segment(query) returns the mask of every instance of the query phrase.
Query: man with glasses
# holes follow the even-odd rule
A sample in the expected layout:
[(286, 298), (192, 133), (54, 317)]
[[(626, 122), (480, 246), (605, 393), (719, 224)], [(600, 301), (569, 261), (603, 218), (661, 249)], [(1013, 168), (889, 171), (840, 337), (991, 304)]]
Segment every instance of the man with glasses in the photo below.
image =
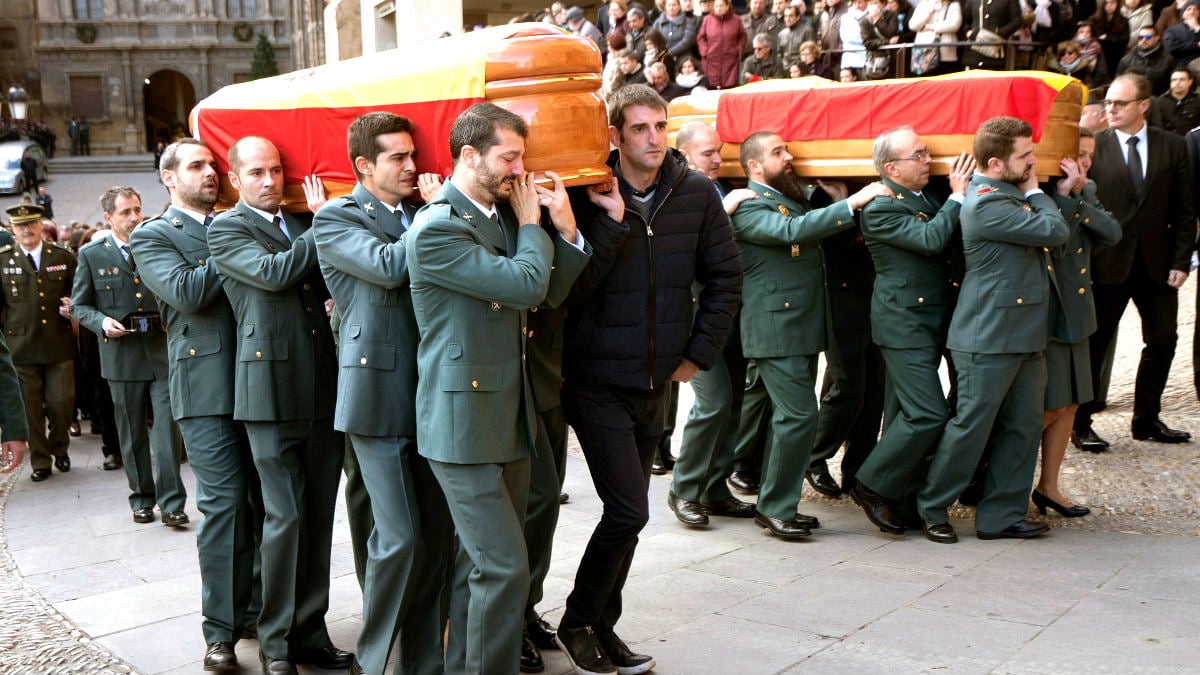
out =
[(856, 482), (849, 492), (871, 521), (884, 532), (902, 535), (905, 524), (891, 507), (911, 494), (925, 465), (925, 458), (950, 416), (938, 372), (945, 344), (945, 330), (953, 310), (946, 247), (956, 230), (967, 184), (975, 168), (974, 157), (965, 153), (954, 160), (950, 175), (951, 196), (943, 203), (925, 191), (930, 175), (931, 158), (927, 145), (910, 126), (886, 131), (876, 139), (873, 154), (877, 172), (896, 196), (877, 198), (864, 207), (861, 219), (862, 231), (876, 271), (870, 309), (872, 339), (878, 344), (886, 367), (887, 389), (891, 391), (884, 429), (876, 445), (855, 474)]
[(774, 79), (784, 77), (784, 70), (780, 59), (773, 53), (771, 36), (765, 33), (759, 33), (753, 37), (753, 53), (742, 61), (741, 82), (745, 83), (765, 79)]
[[(1151, 84), (1139, 73), (1119, 76), (1108, 89), (1104, 107), (1110, 128), (1097, 133), (1092, 176), (1106, 207), (1122, 223), (1123, 237), (1115, 247), (1098, 251), (1093, 258), (1093, 274), (1098, 327), (1089, 346), (1092, 372), (1097, 373), (1129, 300), (1133, 299), (1141, 319), (1144, 347), (1138, 369), (1131, 429), (1134, 440), (1151, 440), (1164, 443), (1183, 443), (1191, 439), (1189, 433), (1169, 428), (1160, 420), (1161, 399), (1175, 351), (1178, 290), (1187, 279), (1196, 233), (1192, 196), (1192, 176), (1184, 140), (1176, 135), (1146, 125), (1145, 116), (1150, 107)], [(1106, 450), (1109, 444), (1090, 428), (1094, 403), (1080, 405), (1076, 415), (1073, 440), (1078, 448), (1096, 453)]]
[(1152, 92), (1164, 92), (1168, 86), (1168, 79), (1175, 64), (1175, 59), (1162, 47), (1160, 34), (1154, 26), (1147, 26), (1137, 31), (1137, 45), (1120, 60), (1116, 73), (1117, 77), (1128, 71), (1136, 71), (1141, 73), (1150, 81)]

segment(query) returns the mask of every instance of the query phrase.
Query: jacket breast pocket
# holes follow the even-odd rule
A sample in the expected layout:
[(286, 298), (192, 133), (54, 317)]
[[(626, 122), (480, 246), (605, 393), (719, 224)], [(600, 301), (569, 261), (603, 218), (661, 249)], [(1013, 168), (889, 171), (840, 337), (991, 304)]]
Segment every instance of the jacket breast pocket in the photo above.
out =
[(114, 275), (106, 275), (104, 276), (93, 276), (93, 286), (98, 302), (97, 304), (104, 307), (112, 307), (118, 304), (118, 299), (124, 287), (125, 282), (120, 276)]
[(245, 362), (270, 361), (283, 361), (289, 358), (288, 340), (281, 338), (244, 338), (242, 342), (238, 361)]
[(1028, 286), (1019, 288), (1003, 289), (996, 289), (993, 294), (995, 306), (1002, 308), (1013, 308), (1041, 304), (1044, 300), (1043, 295), (1045, 290), (1040, 286)]
[(340, 347), (340, 367), (345, 368), (363, 368), (381, 370), (394, 370), (396, 362), (396, 349), (393, 345), (367, 342), (347, 342)]
[(503, 380), (503, 366), (487, 364), (442, 364), (439, 372), (443, 392), (495, 392), (500, 391)]
[(212, 355), (221, 352), (221, 337), (219, 332), (211, 331), (183, 336), (173, 341), (170, 346), (170, 357), (173, 362), (184, 361)]
[(939, 306), (942, 302), (942, 288), (936, 288), (913, 289), (906, 288), (902, 289), (896, 289), (894, 293), (897, 305), (901, 307), (909, 309), (927, 306)]

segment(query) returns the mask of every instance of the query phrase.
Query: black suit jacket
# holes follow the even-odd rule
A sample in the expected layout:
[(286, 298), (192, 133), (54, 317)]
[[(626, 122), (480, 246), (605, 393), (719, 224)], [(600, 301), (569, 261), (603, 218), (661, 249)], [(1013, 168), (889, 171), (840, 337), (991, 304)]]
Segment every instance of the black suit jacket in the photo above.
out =
[(1115, 286), (1127, 280), (1139, 247), (1152, 280), (1165, 285), (1170, 270), (1190, 271), (1190, 254), (1196, 242), (1192, 174), (1183, 138), (1150, 126), (1148, 136), (1145, 187), (1141, 199), (1136, 197), (1125, 159), (1125, 154), (1112, 128), (1096, 133), (1096, 152), (1090, 175), (1097, 185), (1099, 199), (1121, 224), (1123, 237), (1116, 246), (1096, 251), (1093, 257), (1094, 281)]

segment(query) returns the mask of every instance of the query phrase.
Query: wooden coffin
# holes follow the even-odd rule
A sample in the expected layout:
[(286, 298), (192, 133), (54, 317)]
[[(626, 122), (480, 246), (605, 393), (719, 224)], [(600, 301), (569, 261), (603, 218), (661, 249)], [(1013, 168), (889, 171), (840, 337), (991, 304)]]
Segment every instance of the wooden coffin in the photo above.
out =
[(670, 103), (669, 133), (673, 142), (677, 130), (691, 120), (714, 124), (723, 141), (721, 177), (745, 177), (738, 161), (740, 143), (754, 131), (773, 130), (787, 140), (797, 174), (808, 177), (857, 179), (877, 176), (872, 159), (873, 139), (885, 130), (904, 125), (912, 126), (928, 145), (933, 156), (932, 174), (948, 175), (950, 161), (961, 152), (970, 152), (975, 131), (982, 121), (997, 116), (1013, 116), (1031, 123), (1037, 145), (1035, 171), (1041, 179), (1060, 174), (1059, 159), (1077, 156), (1078, 123), (1086, 92), (1083, 84), (1071, 77), (1035, 71), (1003, 72), (973, 71), (936, 77), (887, 80), (843, 84), (816, 77), (759, 82), (723, 91), (706, 92), (676, 99)]
[(524, 163), (529, 171), (555, 170), (570, 185), (602, 183), (612, 176), (605, 163), (609, 150), (605, 107), (599, 93), (602, 66), (599, 51), (591, 41), (545, 23), (525, 23), (492, 28), (223, 88), (199, 103), (191, 114), (192, 132), (212, 146), (222, 177), (220, 209), (234, 205), (238, 195), (226, 179), (228, 148), (239, 139), (252, 134), (269, 138), (280, 149), (286, 180), (284, 205), (291, 210), (306, 210), (302, 178), (315, 173), (321, 177), (331, 197), (350, 192), (356, 182), (347, 151), (346, 131), (353, 119), (366, 112), (390, 111), (414, 120), (417, 172), (452, 173), (448, 137), (453, 120), (469, 106), (487, 100), (521, 115), (531, 126)]

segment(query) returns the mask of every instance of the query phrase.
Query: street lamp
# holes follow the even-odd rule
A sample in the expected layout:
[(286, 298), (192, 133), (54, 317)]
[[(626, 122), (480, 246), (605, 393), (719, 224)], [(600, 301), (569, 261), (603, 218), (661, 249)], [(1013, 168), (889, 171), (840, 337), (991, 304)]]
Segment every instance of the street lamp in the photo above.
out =
[(9, 88), (7, 95), (10, 111), (15, 122), (21, 122), (25, 120), (27, 112), (28, 102), (28, 96), (25, 90), (20, 85)]

